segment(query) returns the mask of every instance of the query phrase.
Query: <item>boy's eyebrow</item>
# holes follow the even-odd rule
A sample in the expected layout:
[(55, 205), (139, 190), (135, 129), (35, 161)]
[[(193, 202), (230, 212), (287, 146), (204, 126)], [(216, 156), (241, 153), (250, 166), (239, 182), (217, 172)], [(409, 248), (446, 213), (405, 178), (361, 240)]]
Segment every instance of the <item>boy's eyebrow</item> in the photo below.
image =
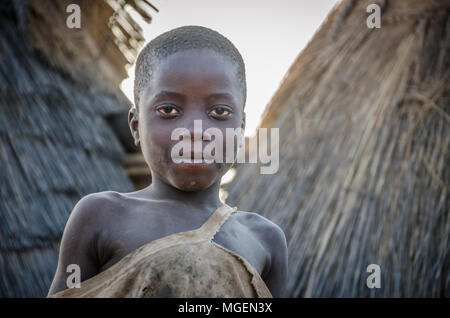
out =
[(181, 98), (181, 99), (185, 98), (185, 95), (182, 94), (177, 92), (164, 90), (162, 91), (161, 91), (154, 96), (154, 100), (155, 99), (162, 97), (174, 97)]
[[(184, 94), (172, 91), (162, 90), (155, 95), (154, 98), (155, 99), (163, 97), (175, 97), (181, 99), (187, 98)], [(219, 92), (217, 93), (213, 93), (208, 95), (205, 99), (219, 98), (221, 97), (230, 99), (234, 102), (234, 98), (232, 94), (224, 92)]]
[(222, 97), (230, 99), (234, 101), (234, 98), (232, 94), (227, 93), (223, 92), (223, 93), (221, 92), (219, 93), (214, 93), (207, 96), (208, 100), (210, 98), (218, 97)]

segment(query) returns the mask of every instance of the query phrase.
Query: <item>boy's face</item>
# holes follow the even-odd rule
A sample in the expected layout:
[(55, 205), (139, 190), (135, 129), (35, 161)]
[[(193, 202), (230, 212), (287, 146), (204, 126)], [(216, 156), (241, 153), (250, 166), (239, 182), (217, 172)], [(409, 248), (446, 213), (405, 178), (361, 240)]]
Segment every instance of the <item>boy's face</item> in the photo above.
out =
[[(208, 187), (218, 181), (232, 165), (232, 163), (175, 163), (171, 158), (172, 149), (180, 140), (171, 140), (172, 132), (177, 128), (185, 128), (191, 133), (191, 156), (194, 157), (194, 120), (201, 120), (202, 131), (195, 135), (204, 149), (207, 144), (211, 142), (206, 140), (201, 141), (202, 133), (207, 129), (213, 127), (218, 129), (222, 132), (223, 140), (222, 148), (225, 159), (227, 137), (226, 128), (245, 128), (244, 103), (240, 85), (236, 75), (236, 66), (227, 58), (214, 51), (205, 49), (196, 49), (187, 51), (178, 52), (163, 59), (156, 67), (147, 88), (141, 92), (138, 119), (133, 125), (131, 112), (129, 117), (130, 127), (138, 137), (144, 157), (153, 174), (157, 174), (160, 179), (176, 188), (186, 191), (197, 191)], [(235, 159), (237, 151), (237, 146), (235, 141), (234, 154)]]

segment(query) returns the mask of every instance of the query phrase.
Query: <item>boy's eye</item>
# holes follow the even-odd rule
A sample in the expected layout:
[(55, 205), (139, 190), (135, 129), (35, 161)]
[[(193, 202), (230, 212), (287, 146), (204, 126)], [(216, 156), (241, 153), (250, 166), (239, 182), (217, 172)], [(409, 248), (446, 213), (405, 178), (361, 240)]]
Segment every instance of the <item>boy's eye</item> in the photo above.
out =
[(170, 105), (162, 105), (164, 106), (160, 106), (156, 109), (159, 113), (167, 116), (168, 115), (175, 115), (179, 114), (179, 110), (175, 107)]
[(210, 112), (211, 115), (217, 117), (225, 117), (229, 116), (232, 112), (228, 107), (220, 106), (216, 106), (218, 107), (213, 108)]

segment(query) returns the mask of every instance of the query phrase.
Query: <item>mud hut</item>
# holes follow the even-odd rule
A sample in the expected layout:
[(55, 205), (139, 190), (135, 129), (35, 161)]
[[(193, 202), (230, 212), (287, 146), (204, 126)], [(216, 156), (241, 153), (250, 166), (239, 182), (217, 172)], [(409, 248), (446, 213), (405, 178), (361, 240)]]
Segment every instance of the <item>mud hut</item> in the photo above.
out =
[[(148, 1), (138, 0), (132, 1), (110, 0), (106, 1), (70, 0), (56, 1), (44, 0), (8, 0), (0, 3), (0, 229), (0, 297), (41, 297), (46, 295), (56, 268), (59, 241), (69, 214), (78, 200), (86, 194), (106, 190), (131, 191), (135, 188), (122, 167), (123, 158), (130, 141), (115, 132), (125, 125), (129, 102), (119, 89), (119, 84), (126, 76), (126, 65), (134, 62), (137, 52), (144, 40), (141, 29), (128, 13), (131, 7), (148, 22), (157, 10)], [(81, 10), (81, 28), (69, 28), (66, 22), (71, 11), (67, 10), (68, 4), (77, 4)], [(123, 118), (118, 127), (111, 126), (119, 114)]]
[[(299, 54), (265, 111), (261, 127), (279, 128), (280, 169), (274, 175), (260, 175), (260, 164), (242, 164), (236, 167), (236, 176), (227, 187), (228, 203), (243, 209), (258, 212), (280, 225), (286, 233), (289, 251), (289, 270), (288, 297), (450, 297), (450, 197), (449, 193), (450, 169), (449, 161), (450, 123), (450, 1), (391, 0), (387, 1), (345, 0), (335, 7), (305, 49)], [(376, 3), (381, 10), (381, 28), (369, 28), (366, 22), (372, 12), (367, 12), (368, 4)], [(369, 288), (366, 281), (373, 272), (366, 272), (369, 264), (378, 264), (380, 269), (380, 288)]]

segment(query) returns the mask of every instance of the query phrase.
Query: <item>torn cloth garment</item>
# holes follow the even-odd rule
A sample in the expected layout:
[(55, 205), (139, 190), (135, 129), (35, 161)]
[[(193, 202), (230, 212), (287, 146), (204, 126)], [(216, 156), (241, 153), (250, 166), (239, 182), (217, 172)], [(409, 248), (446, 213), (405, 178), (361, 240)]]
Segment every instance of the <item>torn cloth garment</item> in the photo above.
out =
[(236, 209), (224, 204), (216, 210), (202, 226), (195, 230), (173, 234), (153, 241), (140, 247), (103, 272), (81, 283), (81, 288), (73, 288), (61, 291), (49, 297), (55, 298), (64, 297), (184, 297), (188, 298), (201, 297), (207, 297), (272, 298), (271, 293), (257, 271), (240, 255), (213, 242), (213, 237), (227, 219)]

